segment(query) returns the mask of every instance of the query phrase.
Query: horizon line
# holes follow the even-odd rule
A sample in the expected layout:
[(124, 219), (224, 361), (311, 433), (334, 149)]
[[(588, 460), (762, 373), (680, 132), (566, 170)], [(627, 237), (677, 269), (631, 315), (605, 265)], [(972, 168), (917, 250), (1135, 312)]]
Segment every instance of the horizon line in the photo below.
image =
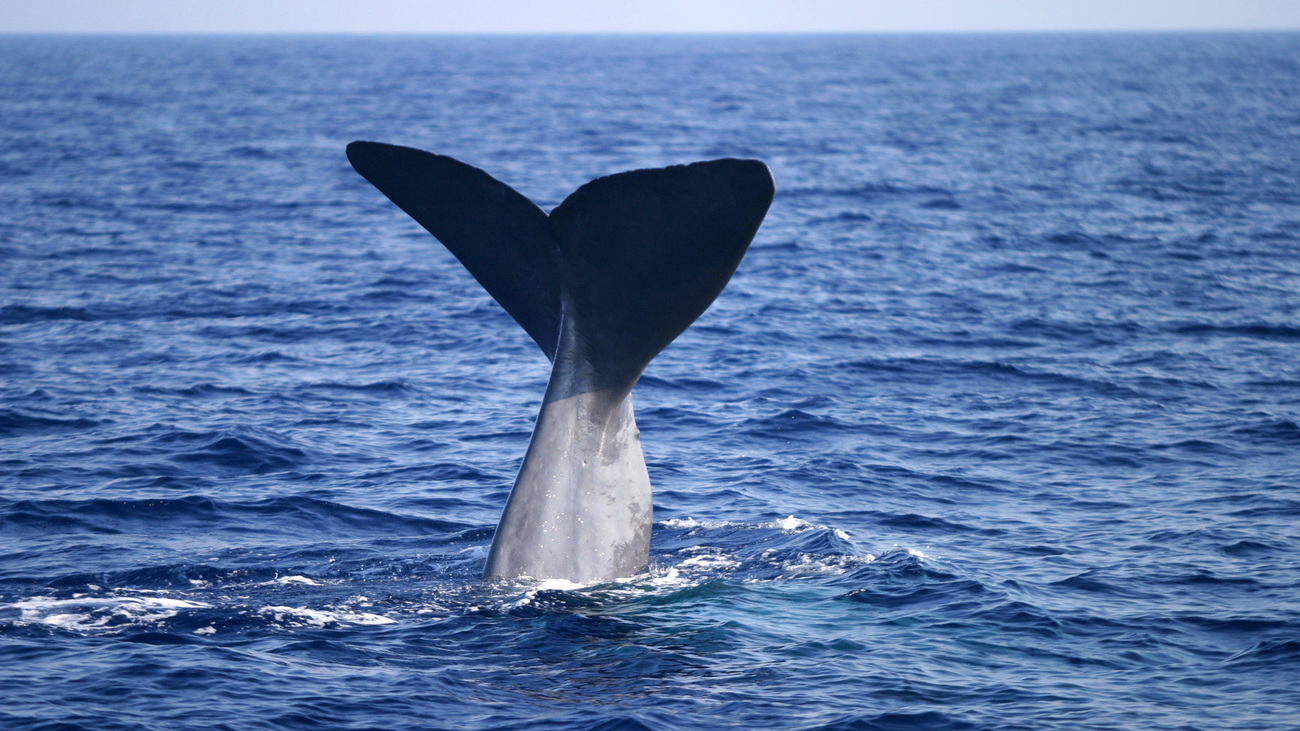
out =
[(0, 30), (0, 36), (238, 36), (335, 36), (368, 37), (399, 36), (414, 37), (451, 36), (782, 36), (868, 36), (891, 35), (1003, 35), (1070, 34), (1090, 35), (1105, 34), (1210, 34), (1255, 33), (1300, 33), (1300, 23), (1293, 27), (1187, 28), (1156, 27), (1146, 28), (1061, 28), (1007, 29), (898, 29), (876, 30), (830, 30), (812, 29), (790, 30), (427, 30), (377, 30), (357, 31), (335, 30), (17, 30)]

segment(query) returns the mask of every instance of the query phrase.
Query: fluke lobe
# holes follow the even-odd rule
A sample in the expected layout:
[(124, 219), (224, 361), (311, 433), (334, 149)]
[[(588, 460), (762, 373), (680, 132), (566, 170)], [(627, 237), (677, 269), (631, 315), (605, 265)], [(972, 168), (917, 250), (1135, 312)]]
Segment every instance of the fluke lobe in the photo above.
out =
[(347, 156), (355, 169), (448, 248), (499, 304), (519, 323), (554, 364), (529, 447), (497, 529), (484, 573), (487, 578), (559, 579), (587, 583), (634, 575), (647, 566), (652, 516), (651, 490), (630, 397), (631, 389), (650, 361), (705, 311), (729, 281), (764, 218), (775, 191), (769, 168), (757, 160), (727, 159), (613, 174), (584, 184), (548, 215), (526, 197), (479, 169), (448, 157), (390, 144), (358, 141), (348, 145)]

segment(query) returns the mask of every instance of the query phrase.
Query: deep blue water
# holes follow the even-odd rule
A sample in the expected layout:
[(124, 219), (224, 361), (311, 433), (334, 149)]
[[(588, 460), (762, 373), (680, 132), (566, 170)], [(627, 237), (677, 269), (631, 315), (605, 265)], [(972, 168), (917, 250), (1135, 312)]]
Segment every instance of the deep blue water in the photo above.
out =
[[(0, 38), (0, 727), (7, 729), (1275, 729), (1300, 727), (1300, 34), (810, 37), (372, 38)], [(652, 364), (634, 393), (657, 504), (651, 571), (626, 582), (581, 588), (481, 583), (487, 545), (525, 447), (549, 369), (539, 350), (439, 245), (349, 168), (342, 150), (354, 138), (415, 145), (479, 165), (549, 209), (584, 181), (609, 172), (726, 156), (758, 157), (772, 166), (779, 194), (737, 276), (708, 313)]]

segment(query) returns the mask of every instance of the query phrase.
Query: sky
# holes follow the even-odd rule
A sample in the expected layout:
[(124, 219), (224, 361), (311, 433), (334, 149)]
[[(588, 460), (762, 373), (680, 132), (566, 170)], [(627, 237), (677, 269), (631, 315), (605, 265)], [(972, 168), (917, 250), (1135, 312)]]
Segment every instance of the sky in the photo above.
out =
[(411, 0), (0, 0), (0, 33), (598, 33), (649, 32), (936, 32), (1203, 30), (1300, 30), (1300, 0)]

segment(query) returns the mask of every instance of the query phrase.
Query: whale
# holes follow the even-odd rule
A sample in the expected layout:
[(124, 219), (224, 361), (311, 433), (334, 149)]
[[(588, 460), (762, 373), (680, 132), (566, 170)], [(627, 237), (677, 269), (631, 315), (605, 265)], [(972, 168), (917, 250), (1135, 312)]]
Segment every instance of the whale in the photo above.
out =
[(632, 389), (649, 363), (709, 307), (731, 279), (767, 213), (776, 190), (771, 172), (761, 160), (728, 158), (611, 174), (583, 184), (548, 214), (522, 194), (478, 168), (450, 157), (388, 143), (355, 141), (345, 151), (354, 169), (439, 241), (526, 332), (551, 362), (550, 375), (528, 447), (492, 539), (483, 576), (490, 580), (563, 580), (584, 585), (634, 576), (648, 569), (653, 508), (651, 487), (631, 398)]

